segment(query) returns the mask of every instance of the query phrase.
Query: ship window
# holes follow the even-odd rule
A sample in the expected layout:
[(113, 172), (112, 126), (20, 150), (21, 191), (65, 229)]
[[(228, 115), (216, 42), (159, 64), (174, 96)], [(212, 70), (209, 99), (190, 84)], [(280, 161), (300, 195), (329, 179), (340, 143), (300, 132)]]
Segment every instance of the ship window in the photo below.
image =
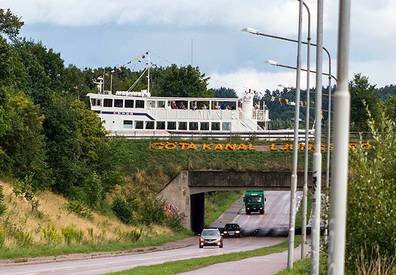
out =
[(187, 130), (187, 122), (179, 122), (178, 125), (178, 130)]
[(211, 130), (214, 131), (219, 131), (220, 129), (220, 122), (212, 122), (211, 125)]
[(101, 99), (96, 99), (96, 106), (101, 106)]
[(133, 108), (134, 106), (134, 101), (132, 100), (125, 100), (125, 108)]
[(114, 103), (114, 107), (123, 108), (123, 100), (121, 99), (115, 99)]
[(144, 100), (136, 100), (136, 106), (134, 107), (139, 108), (144, 108)]
[(96, 99), (91, 98), (91, 104), (92, 106), (96, 106)]
[(176, 122), (172, 121), (169, 121), (167, 124), (167, 129), (170, 130), (176, 130)]
[(189, 130), (198, 130), (198, 122), (190, 122), (189, 125)]
[(145, 129), (154, 129), (154, 121), (146, 121), (146, 125)]
[(148, 100), (147, 103), (148, 108), (155, 108), (155, 101), (153, 100)]
[(129, 120), (124, 120), (123, 123), (123, 127), (127, 129), (132, 129), (133, 127), (133, 121)]
[(113, 106), (112, 103), (113, 105), (113, 100), (111, 99), (104, 99), (104, 107), (113, 107)]
[(201, 122), (200, 125), (200, 130), (209, 130), (209, 122)]
[(163, 130), (165, 129), (165, 122), (163, 121), (157, 121), (156, 124), (156, 129)]
[(165, 101), (158, 101), (157, 103), (157, 107), (160, 108), (165, 108)]
[(135, 129), (143, 129), (143, 121), (136, 121), (135, 124)]
[(222, 122), (222, 130), (230, 131), (231, 129), (231, 122)]

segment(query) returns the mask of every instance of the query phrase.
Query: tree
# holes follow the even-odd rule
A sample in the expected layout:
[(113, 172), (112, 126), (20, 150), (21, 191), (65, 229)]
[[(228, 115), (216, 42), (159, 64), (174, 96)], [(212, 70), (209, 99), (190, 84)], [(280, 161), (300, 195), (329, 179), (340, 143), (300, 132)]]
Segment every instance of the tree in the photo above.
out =
[(213, 93), (214, 97), (219, 98), (238, 98), (238, 96), (235, 90), (230, 88), (220, 87), (221, 88), (213, 89)]
[(175, 65), (170, 66), (165, 68), (159, 68), (154, 70), (152, 75), (153, 79), (153, 86), (152, 91), (153, 95), (157, 96), (172, 97), (212, 97), (213, 95), (207, 88), (209, 78), (205, 76), (205, 74), (201, 73), (197, 67), (188, 66), (184, 67), (179, 67)]
[(368, 115), (365, 106), (366, 104), (374, 120), (377, 120), (379, 116), (379, 110), (378, 106), (379, 102), (379, 99), (375, 93), (375, 85), (371, 85), (367, 77), (360, 74), (355, 74), (352, 81), (350, 82), (351, 104), (351, 131), (368, 131)]
[(396, 136), (395, 132), (396, 128), (395, 122), (386, 117), (384, 113), (380, 113), (379, 119), (375, 120), (369, 116), (369, 129), (373, 136), (372, 147), (370, 151), (359, 149), (352, 151), (351, 158), (351, 168), (349, 172), (348, 193), (348, 199), (346, 257), (347, 263), (351, 269), (356, 268), (356, 261), (360, 259), (366, 264), (375, 264), (377, 250), (382, 259), (390, 261), (395, 260), (396, 242), (396, 217), (395, 213), (396, 197)]
[(387, 116), (395, 121), (396, 121), (396, 94), (395, 96), (391, 96), (389, 99), (384, 102), (385, 112)]
[(12, 40), (16, 38), (19, 33), (20, 28), (24, 25), (24, 21), (23, 23), (20, 18), (13, 14), (10, 10), (11, 9), (3, 10), (5, 9), (0, 9), (0, 33), (1, 33), (5, 34), (8, 38), (12, 39)]
[(46, 160), (45, 138), (43, 134), (43, 130), (42, 125), (44, 118), (38, 106), (34, 105), (30, 98), (23, 93), (13, 88), (4, 86), (0, 88), (0, 94), (3, 99), (0, 109), (0, 115), (2, 118), (2, 126), (0, 130), (0, 156), (4, 161), (0, 169), (8, 171), (15, 176), (19, 178), (29, 178), (29, 182), (33, 190), (43, 189), (51, 186), (50, 173)]

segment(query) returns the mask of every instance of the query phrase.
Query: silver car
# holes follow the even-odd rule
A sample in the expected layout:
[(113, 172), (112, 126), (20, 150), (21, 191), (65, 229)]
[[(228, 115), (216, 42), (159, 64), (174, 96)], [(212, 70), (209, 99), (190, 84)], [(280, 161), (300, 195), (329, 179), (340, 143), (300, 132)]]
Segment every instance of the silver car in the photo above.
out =
[(205, 246), (219, 246), (219, 248), (222, 248), (223, 246), (223, 237), (220, 232), (219, 229), (203, 229), (202, 233), (200, 234), (199, 243), (199, 248), (203, 248)]

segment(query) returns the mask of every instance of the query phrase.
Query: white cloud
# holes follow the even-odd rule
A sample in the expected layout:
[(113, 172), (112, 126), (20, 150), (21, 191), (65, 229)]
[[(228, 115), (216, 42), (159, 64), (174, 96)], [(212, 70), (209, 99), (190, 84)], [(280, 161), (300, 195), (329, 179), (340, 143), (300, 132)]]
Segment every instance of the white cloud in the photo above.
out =
[[(262, 92), (267, 89), (272, 90), (281, 89), (278, 85), (280, 84), (287, 87), (295, 87), (296, 79), (295, 71), (278, 72), (258, 71), (253, 68), (243, 68), (234, 72), (226, 73), (218, 73), (216, 72), (209, 74), (210, 78), (209, 87), (214, 88), (224, 87), (231, 88), (235, 89), (239, 95), (248, 89), (256, 90), (257, 91)], [(304, 72), (301, 77), (301, 88), (304, 89), (306, 88), (306, 75)], [(311, 75), (311, 83), (314, 83), (314, 75)]]
[(211, 25), (230, 26), (238, 29), (247, 25), (254, 26), (268, 31), (279, 32), (283, 31), (290, 32), (295, 30), (290, 28), (290, 21), (297, 21), (296, 9), (298, 4), (296, 0), (274, 1), (268, 1), (256, 0), (252, 1), (228, 0), (203, 0), (199, 1), (183, 0), (135, 0), (131, 1), (127, 0), (50, 0), (0, 0), (0, 6), (9, 8), (22, 17), (24, 21), (30, 24), (35, 23), (48, 23), (65, 26), (77, 26), (98, 25), (110, 23), (123, 24), (170, 24), (178, 26), (194, 26)]

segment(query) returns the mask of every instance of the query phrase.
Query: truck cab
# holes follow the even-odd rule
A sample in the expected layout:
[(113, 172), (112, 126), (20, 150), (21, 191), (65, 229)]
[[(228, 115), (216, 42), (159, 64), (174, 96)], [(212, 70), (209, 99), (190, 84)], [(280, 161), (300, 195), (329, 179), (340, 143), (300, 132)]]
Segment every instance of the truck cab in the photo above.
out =
[(243, 199), (245, 206), (245, 210), (247, 215), (249, 215), (253, 212), (257, 212), (260, 214), (264, 214), (265, 212), (265, 195), (263, 190), (247, 190), (249, 191), (245, 191)]

